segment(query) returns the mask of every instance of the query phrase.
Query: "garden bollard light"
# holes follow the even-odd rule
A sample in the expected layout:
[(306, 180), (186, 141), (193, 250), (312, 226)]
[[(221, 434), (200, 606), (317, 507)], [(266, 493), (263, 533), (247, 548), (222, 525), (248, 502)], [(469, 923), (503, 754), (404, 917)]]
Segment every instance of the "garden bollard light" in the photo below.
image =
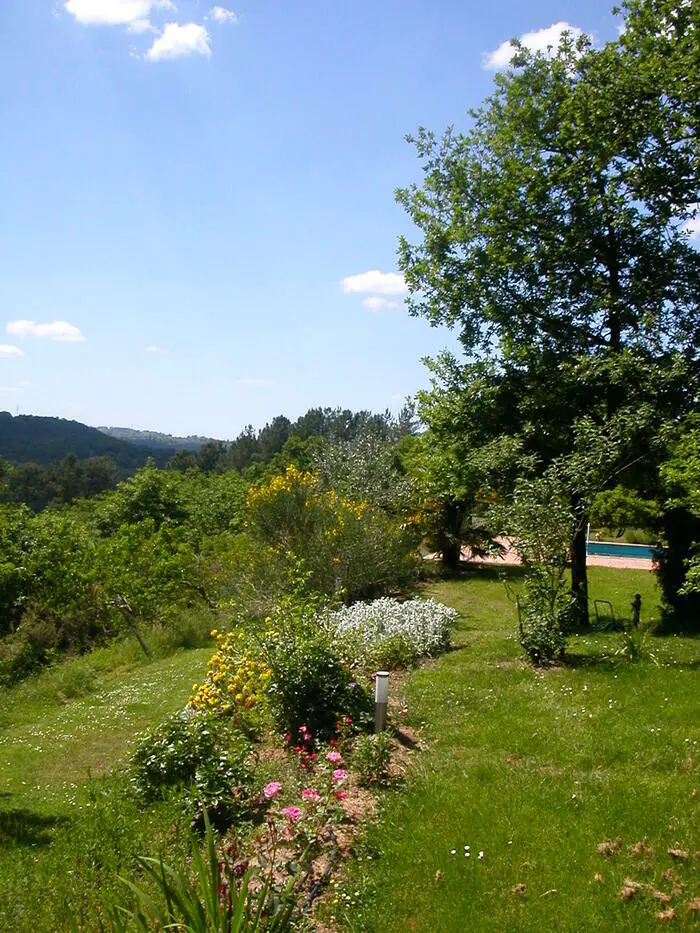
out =
[(384, 731), (386, 727), (387, 717), (387, 709), (389, 678), (389, 673), (385, 671), (380, 671), (376, 673), (375, 684), (375, 734)]

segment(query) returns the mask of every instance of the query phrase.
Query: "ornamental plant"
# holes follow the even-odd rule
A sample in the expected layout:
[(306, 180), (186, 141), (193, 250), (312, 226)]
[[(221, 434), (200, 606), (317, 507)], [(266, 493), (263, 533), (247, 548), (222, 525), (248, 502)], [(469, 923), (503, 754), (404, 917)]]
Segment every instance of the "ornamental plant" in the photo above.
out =
[(266, 700), (266, 690), (272, 673), (263, 661), (253, 655), (248, 647), (244, 634), (238, 630), (224, 633), (213, 630), (211, 634), (216, 640), (217, 648), (209, 663), (205, 680), (202, 684), (193, 686), (193, 693), (188, 702), (190, 708), (197, 711), (206, 711), (231, 716), (237, 724), (254, 730)]
[(364, 665), (394, 667), (415, 663), (422, 657), (437, 655), (448, 647), (457, 614), (455, 610), (432, 599), (425, 600), (414, 599), (403, 602), (387, 597), (368, 602), (359, 602), (330, 614), (329, 623), (334, 631), (336, 642), (357, 658), (362, 660)]
[(129, 782), (137, 797), (146, 802), (163, 797), (174, 790), (184, 793), (188, 807), (197, 813), (208, 811), (230, 821), (245, 810), (250, 793), (253, 776), (251, 761), (251, 743), (242, 733), (216, 715), (186, 709), (137, 737), (128, 768)]
[(397, 588), (415, 577), (418, 539), (412, 525), (401, 523), (381, 508), (367, 500), (341, 496), (334, 489), (325, 487), (318, 474), (291, 466), (285, 472), (250, 489), (248, 496), (246, 527), (253, 538), (266, 546), (280, 549), (283, 554), (291, 553), (303, 563), (309, 577), (309, 588), (324, 594), (342, 594), (347, 601)]
[(343, 657), (333, 636), (313, 619), (307, 630), (279, 632), (267, 639), (263, 646), (266, 661), (272, 673), (268, 689), (268, 693), (273, 713), (281, 730), (291, 735), (297, 735), (303, 725), (316, 740), (326, 741), (335, 735), (337, 722), (348, 716), (359, 726), (370, 721), (373, 707), (368, 691), (357, 681), (349, 660)]

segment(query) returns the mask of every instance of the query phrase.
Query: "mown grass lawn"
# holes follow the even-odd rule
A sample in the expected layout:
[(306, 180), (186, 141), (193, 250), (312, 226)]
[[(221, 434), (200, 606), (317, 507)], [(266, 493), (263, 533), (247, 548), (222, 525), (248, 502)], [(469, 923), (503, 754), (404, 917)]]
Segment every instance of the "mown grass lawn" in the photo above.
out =
[[(134, 734), (160, 722), (173, 712), (184, 707), (194, 682), (201, 680), (212, 649), (185, 650), (149, 663), (119, 664), (122, 647), (117, 645), (63, 664), (12, 689), (0, 689), (0, 931), (46, 933), (67, 929), (71, 912), (82, 929), (99, 929), (95, 911), (124, 888), (117, 876), (130, 873), (134, 854), (157, 850), (168, 831), (181, 817), (176, 807), (164, 805), (143, 813), (124, 790), (123, 783), (109, 775), (125, 761)], [(185, 846), (185, 831), (171, 834), (174, 845)]]
[[(595, 633), (571, 638), (566, 666), (537, 671), (521, 661), (514, 621), (514, 609), (496, 575), (484, 569), (429, 588), (429, 594), (460, 611), (455, 650), (409, 675), (404, 686), (409, 722), (420, 730), (427, 749), (419, 753), (402, 792), (387, 791), (378, 822), (367, 831), (364, 851), (349, 883), (339, 890), (331, 910), (342, 927), (355, 931), (451, 931), (482, 930), (635, 931), (659, 928), (658, 911), (676, 909), (675, 926), (695, 928), (699, 914), (688, 913), (688, 904), (699, 895), (697, 806), (700, 795), (700, 704), (698, 688), (700, 640), (673, 636), (650, 639), (651, 656), (633, 663), (613, 655), (623, 642), (619, 634)], [(646, 618), (657, 612), (654, 578), (649, 572), (591, 568), (591, 597), (611, 600), (618, 616), (627, 616), (634, 592), (641, 592)], [(618, 895), (627, 877), (647, 886), (625, 902)], [(598, 844), (620, 838), (619, 849), (608, 858), (598, 852)], [(672, 858), (669, 848), (688, 851), (688, 860)], [(655, 890), (672, 896), (668, 906), (653, 897)], [(630, 852), (641, 841), (645, 851)]]

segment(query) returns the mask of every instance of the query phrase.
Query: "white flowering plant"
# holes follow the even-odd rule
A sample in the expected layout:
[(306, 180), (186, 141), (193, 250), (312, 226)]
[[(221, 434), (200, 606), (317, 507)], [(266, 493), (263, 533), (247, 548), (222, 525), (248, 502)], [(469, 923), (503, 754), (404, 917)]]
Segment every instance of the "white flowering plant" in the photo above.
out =
[(338, 642), (348, 654), (352, 654), (360, 662), (392, 668), (416, 663), (423, 657), (435, 656), (448, 648), (457, 615), (455, 610), (432, 599), (412, 599), (401, 602), (393, 598), (385, 597), (369, 602), (359, 602), (330, 614), (328, 620)]

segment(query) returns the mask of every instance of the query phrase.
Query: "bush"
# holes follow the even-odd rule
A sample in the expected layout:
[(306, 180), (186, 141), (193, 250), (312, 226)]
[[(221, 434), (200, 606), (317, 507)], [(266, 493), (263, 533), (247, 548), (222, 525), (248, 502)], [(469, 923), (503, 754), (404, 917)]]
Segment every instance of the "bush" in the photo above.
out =
[(50, 622), (27, 613), (26, 619), (15, 633), (0, 641), (0, 685), (12, 685), (37, 672), (52, 662), (56, 656), (58, 637), (56, 626)]
[(330, 621), (341, 643), (361, 661), (367, 664), (392, 668), (415, 663), (422, 657), (437, 655), (449, 646), (452, 630), (457, 614), (455, 610), (432, 599), (426, 600), (414, 599), (403, 602), (390, 598), (381, 598), (368, 603), (357, 603), (349, 607), (342, 608), (330, 616)]
[(332, 594), (340, 591), (350, 600), (395, 590), (417, 576), (417, 537), (412, 525), (400, 522), (371, 502), (338, 496), (335, 490), (326, 488), (317, 474), (290, 466), (286, 472), (249, 489), (246, 526), (254, 539), (285, 554), (291, 553), (302, 562), (309, 575), (309, 588), (321, 593)]
[(138, 738), (129, 765), (129, 781), (138, 798), (147, 801), (162, 798), (175, 788), (184, 791), (188, 802), (196, 811), (207, 810), (217, 813), (220, 817), (231, 820), (245, 809), (253, 778), (250, 757), (251, 745), (248, 739), (219, 718), (208, 714), (186, 711), (170, 717), (157, 727), (144, 733)]
[(361, 736), (356, 742), (352, 756), (352, 764), (361, 784), (367, 786), (387, 780), (391, 754), (391, 741), (387, 732), (381, 732), (374, 735)]
[(244, 634), (237, 630), (222, 635), (213, 629), (211, 636), (216, 638), (217, 649), (209, 662), (205, 681), (194, 690), (188, 705), (195, 710), (231, 715), (236, 725), (242, 730), (253, 734), (259, 731), (261, 713), (264, 708), (265, 692), (272, 673), (264, 662), (254, 656), (248, 648)]
[(537, 665), (547, 665), (563, 656), (567, 639), (567, 630), (570, 613), (571, 600), (563, 597), (552, 603), (541, 590), (532, 585), (530, 579), (526, 583), (526, 598), (518, 603), (520, 644), (531, 662)]
[(367, 691), (355, 681), (349, 662), (340, 655), (332, 636), (318, 625), (305, 633), (280, 633), (266, 640), (266, 657), (272, 676), (268, 691), (273, 711), (280, 727), (290, 735), (297, 735), (301, 726), (305, 725), (315, 739), (323, 741), (335, 736), (337, 722), (348, 715), (357, 725), (370, 721), (373, 706)]

